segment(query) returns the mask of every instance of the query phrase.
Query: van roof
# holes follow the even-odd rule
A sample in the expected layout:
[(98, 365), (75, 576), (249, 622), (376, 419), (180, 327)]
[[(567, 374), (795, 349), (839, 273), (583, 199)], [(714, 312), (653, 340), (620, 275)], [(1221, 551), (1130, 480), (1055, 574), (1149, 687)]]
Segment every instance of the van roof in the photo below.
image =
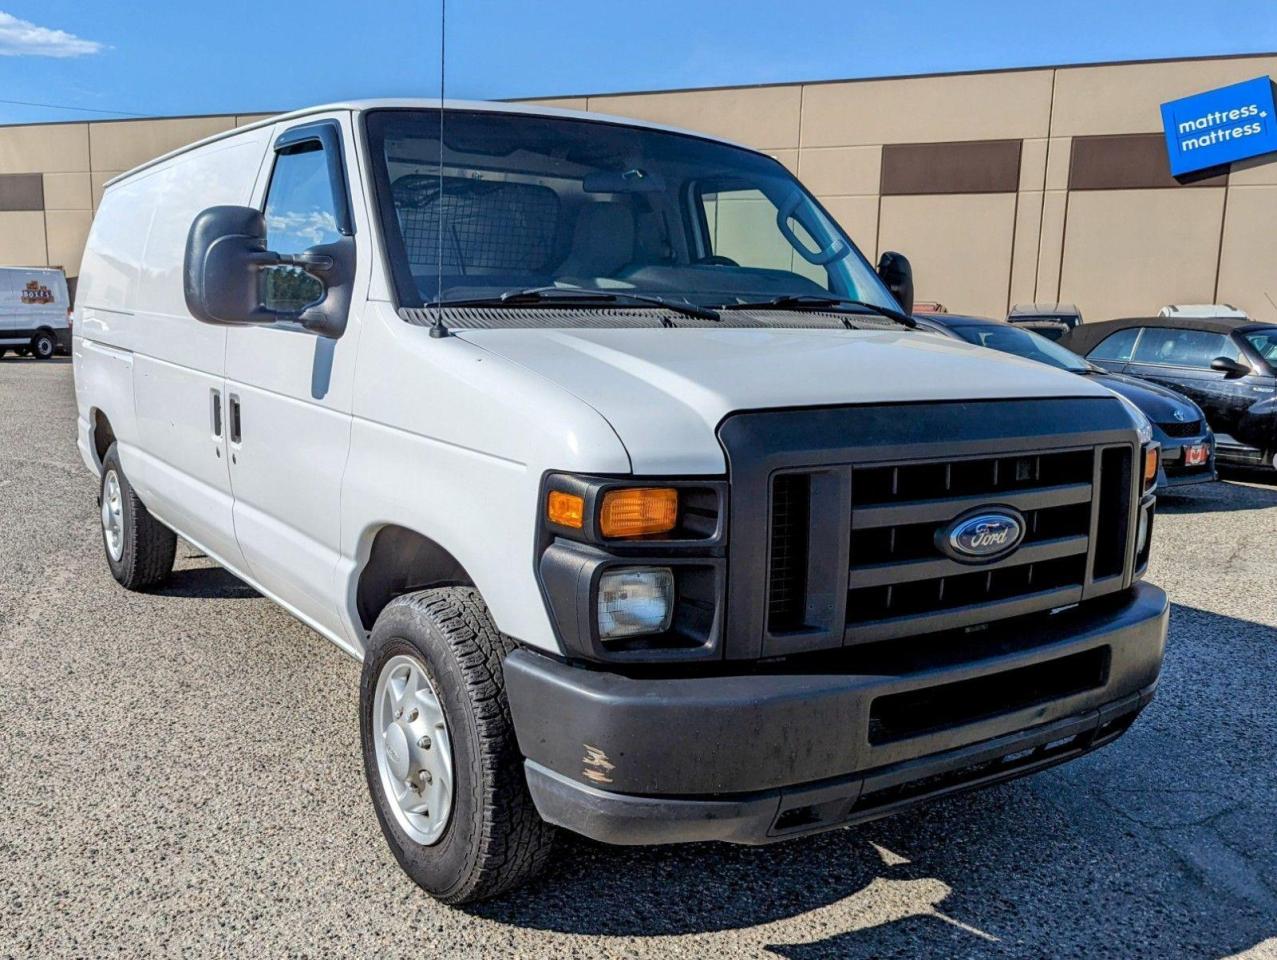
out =
[[(109, 187), (184, 153), (214, 142), (235, 136), (243, 132), (315, 114), (339, 111), (364, 112), (377, 109), (437, 109), (440, 103), (439, 98), (385, 98), (340, 101), (308, 107), (276, 115), (215, 134), (152, 159), (108, 180), (105, 186)], [(449, 98), (443, 101), (445, 110), (473, 111), (582, 119), (664, 131), (715, 141), (759, 153), (766, 152), (722, 137), (634, 118), (523, 103), (459, 100)]]

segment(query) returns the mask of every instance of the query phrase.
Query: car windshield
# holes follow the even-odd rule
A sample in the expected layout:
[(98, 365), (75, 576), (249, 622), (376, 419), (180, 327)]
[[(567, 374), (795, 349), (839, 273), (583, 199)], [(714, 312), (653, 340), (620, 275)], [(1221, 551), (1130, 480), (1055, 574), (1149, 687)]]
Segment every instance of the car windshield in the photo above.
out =
[[(636, 306), (629, 294), (707, 306), (824, 295), (898, 312), (899, 305), (843, 231), (779, 161), (753, 151), (689, 135), (589, 120), (451, 109), (446, 112), (441, 180), (438, 110), (385, 110), (368, 114), (367, 129), (386, 241), (400, 306), (493, 299), (521, 291), (551, 288), (554, 302), (616, 295), (610, 306)], [(507, 304), (527, 305), (526, 295)]]
[(1249, 344), (1270, 366), (1277, 367), (1277, 327), (1249, 330), (1243, 335)]
[(1085, 360), (1067, 349), (1036, 333), (1008, 325), (994, 324), (972, 324), (968, 325), (952, 325), (952, 329), (968, 342), (1050, 365), (1057, 368), (1079, 373), (1093, 371), (1094, 367)]

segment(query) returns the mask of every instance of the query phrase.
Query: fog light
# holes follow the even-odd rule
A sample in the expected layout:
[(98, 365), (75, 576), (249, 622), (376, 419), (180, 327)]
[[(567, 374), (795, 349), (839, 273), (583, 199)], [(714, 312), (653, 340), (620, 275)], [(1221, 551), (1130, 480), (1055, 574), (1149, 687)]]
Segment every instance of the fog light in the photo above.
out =
[(674, 596), (674, 578), (670, 568), (650, 567), (633, 567), (608, 569), (599, 580), (597, 612), (600, 639), (613, 639), (640, 635), (661, 633), (669, 629), (672, 617)]

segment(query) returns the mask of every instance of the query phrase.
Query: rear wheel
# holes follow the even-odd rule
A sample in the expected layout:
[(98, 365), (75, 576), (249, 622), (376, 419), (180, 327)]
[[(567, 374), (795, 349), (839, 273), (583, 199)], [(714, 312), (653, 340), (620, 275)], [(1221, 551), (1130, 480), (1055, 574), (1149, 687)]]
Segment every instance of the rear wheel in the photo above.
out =
[(131, 590), (142, 590), (160, 583), (171, 575), (176, 551), (176, 535), (152, 516), (137, 496), (124, 474), (118, 458), (117, 446), (113, 442), (103, 460), (100, 495), (101, 520), (106, 557), (113, 576), (124, 587)]
[(372, 631), (361, 678), (361, 736), (366, 777), (383, 834), (402, 869), (425, 890), (443, 902), (457, 904), (498, 896), (536, 875), (550, 858), (555, 831), (538, 816), (528, 792), (503, 685), (502, 661), (515, 645), (497, 630), (477, 590), (457, 587), (419, 591), (396, 598), (380, 614)]
[(45, 331), (41, 331), (32, 338), (30, 349), (33, 355), (38, 359), (44, 360), (52, 358), (56, 350), (56, 340), (52, 333)]

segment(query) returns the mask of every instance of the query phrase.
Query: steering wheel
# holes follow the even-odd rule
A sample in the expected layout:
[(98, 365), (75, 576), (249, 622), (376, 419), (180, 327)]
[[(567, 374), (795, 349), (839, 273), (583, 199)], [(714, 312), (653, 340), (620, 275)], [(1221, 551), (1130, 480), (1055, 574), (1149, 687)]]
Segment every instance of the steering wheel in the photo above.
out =
[(698, 259), (694, 261), (694, 265), (710, 265), (734, 267), (740, 267), (739, 263), (731, 258), (720, 255), (710, 255)]

